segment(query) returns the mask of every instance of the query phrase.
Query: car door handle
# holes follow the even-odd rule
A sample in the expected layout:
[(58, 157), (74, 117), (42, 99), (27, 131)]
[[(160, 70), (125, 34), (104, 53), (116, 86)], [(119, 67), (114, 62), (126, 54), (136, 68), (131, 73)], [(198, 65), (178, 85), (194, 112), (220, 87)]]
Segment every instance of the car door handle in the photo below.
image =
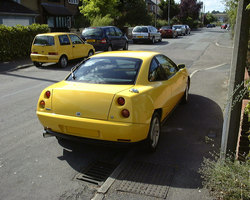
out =
[(76, 46), (73, 45), (72, 47), (74, 48)]

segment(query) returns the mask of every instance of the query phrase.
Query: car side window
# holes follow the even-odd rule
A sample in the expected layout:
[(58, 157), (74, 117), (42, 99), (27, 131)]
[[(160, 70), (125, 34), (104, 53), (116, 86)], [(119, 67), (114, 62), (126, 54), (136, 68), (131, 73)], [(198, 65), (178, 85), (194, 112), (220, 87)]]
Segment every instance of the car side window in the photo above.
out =
[(168, 79), (175, 75), (178, 70), (177, 69), (176, 65), (169, 59), (166, 56), (162, 55), (157, 55), (156, 58), (161, 65), (165, 72), (167, 76), (167, 80)]
[(120, 29), (119, 29), (115, 27), (116, 35), (117, 36), (122, 36), (123, 34)]
[(159, 81), (166, 80), (167, 78), (166, 72), (165, 71), (155, 58), (153, 58), (150, 66), (149, 72), (148, 79), (150, 82), (155, 81)]
[(112, 27), (108, 28), (108, 31), (106, 31), (107, 35), (110, 36), (115, 36), (116, 34), (115, 29)]
[(70, 45), (70, 43), (69, 39), (67, 35), (60, 35), (58, 36), (60, 44), (61, 45)]
[(70, 35), (72, 34), (69, 35), (71, 40), (72, 44), (83, 44), (83, 42), (78, 36), (74, 35)]

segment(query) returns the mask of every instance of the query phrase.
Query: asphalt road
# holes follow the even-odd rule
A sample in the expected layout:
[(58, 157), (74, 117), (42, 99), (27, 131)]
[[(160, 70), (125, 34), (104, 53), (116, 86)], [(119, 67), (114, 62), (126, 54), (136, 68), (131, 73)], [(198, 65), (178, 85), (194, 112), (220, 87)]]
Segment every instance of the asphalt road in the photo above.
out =
[[(43, 129), (35, 115), (37, 100), (42, 90), (51, 84), (61, 80), (68, 74), (77, 61), (73, 62), (65, 69), (61, 69), (54, 65), (49, 65), (39, 69), (34, 66), (12, 71), (4, 71), (0, 73), (0, 187), (0, 199), (6, 200), (23, 199), (27, 200), (70, 199), (91, 199), (95, 194), (99, 186), (79, 180), (75, 178), (90, 164), (96, 161), (112, 162), (116, 167), (125, 157), (132, 165), (135, 161), (143, 163), (153, 163), (159, 166), (170, 166), (172, 177), (167, 184), (168, 188), (167, 199), (207, 199), (207, 192), (201, 187), (201, 180), (197, 172), (203, 158), (210, 151), (214, 150), (220, 146), (220, 136), (222, 127), (224, 107), (227, 95), (227, 90), (232, 50), (232, 43), (228, 32), (217, 28), (191, 32), (191, 35), (180, 37), (176, 39), (163, 39), (162, 43), (150, 44), (129, 44), (129, 50), (146, 50), (162, 52), (177, 63), (185, 63), (191, 75), (190, 103), (186, 105), (180, 105), (170, 117), (163, 128), (159, 147), (154, 154), (147, 154), (138, 147), (126, 149), (117, 147), (115, 148), (82, 144), (71, 142), (58, 142), (56, 138), (51, 137), (45, 139), (41, 136)], [(105, 195), (105, 199), (144, 199), (142, 194), (126, 192), (119, 192), (121, 176), (117, 176), (113, 185)], [(148, 195), (146, 199), (158, 199)], [(157, 170), (152, 173), (158, 174)], [(130, 176), (126, 178), (131, 181)], [(148, 184), (146, 180), (143, 184)]]

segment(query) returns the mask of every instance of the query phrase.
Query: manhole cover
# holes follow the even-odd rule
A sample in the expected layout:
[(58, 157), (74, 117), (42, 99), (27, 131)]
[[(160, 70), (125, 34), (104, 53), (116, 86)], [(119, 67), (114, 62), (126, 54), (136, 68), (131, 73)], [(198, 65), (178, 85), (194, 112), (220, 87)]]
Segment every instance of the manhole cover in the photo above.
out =
[(121, 183), (118, 186), (117, 191), (127, 192), (146, 195), (149, 196), (161, 198), (166, 198), (174, 173), (174, 168), (172, 167), (160, 165), (152, 163), (135, 162), (129, 167), (123, 171), (118, 179)]
[(103, 182), (107, 179), (117, 166), (117, 164), (110, 163), (101, 161), (95, 161), (89, 165), (80, 173), (76, 175), (75, 179), (99, 185), (103, 184)]

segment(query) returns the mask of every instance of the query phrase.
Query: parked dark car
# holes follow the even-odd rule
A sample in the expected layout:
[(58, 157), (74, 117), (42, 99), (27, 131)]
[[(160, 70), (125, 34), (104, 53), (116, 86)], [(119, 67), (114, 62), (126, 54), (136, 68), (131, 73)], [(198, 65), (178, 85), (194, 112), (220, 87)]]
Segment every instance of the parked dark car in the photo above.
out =
[(162, 37), (170, 37), (174, 38), (178, 37), (178, 34), (176, 30), (171, 26), (164, 26), (159, 29), (159, 30), (161, 34)]
[(213, 28), (213, 25), (211, 24), (207, 24), (207, 28)]
[(118, 28), (114, 26), (104, 26), (102, 27), (89, 27), (84, 29), (81, 36), (86, 42), (94, 46), (95, 50), (98, 51), (110, 51), (119, 49), (128, 50), (128, 39), (125, 34), (123, 34), (121, 30)]

